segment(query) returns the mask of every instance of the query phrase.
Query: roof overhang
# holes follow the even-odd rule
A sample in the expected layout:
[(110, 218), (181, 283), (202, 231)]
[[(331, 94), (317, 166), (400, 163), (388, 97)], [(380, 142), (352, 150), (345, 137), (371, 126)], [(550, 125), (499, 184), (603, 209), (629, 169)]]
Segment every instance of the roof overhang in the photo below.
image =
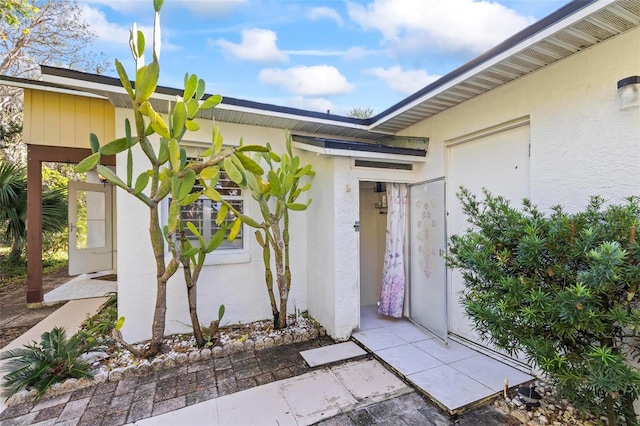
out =
[(372, 118), (369, 130), (390, 133), (395, 133), (447, 109), (536, 71), (620, 34), (638, 27), (640, 23), (640, 0), (574, 0), (555, 12), (516, 34), (489, 51), (448, 74), (414, 94)]

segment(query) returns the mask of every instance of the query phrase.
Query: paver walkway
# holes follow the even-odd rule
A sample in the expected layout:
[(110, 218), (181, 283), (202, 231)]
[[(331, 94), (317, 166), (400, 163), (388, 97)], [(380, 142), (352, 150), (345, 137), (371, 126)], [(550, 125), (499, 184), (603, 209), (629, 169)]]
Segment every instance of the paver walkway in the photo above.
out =
[(32, 425), (47, 426), (56, 424), (85, 426), (94, 425), (120, 425), (176, 410), (208, 400), (276, 381), (304, 374), (310, 370), (299, 354), (300, 351), (316, 348), (334, 343), (329, 337), (311, 341), (255, 351), (249, 350), (222, 357), (125, 379), (118, 382), (106, 382), (48, 399), (43, 399), (34, 403), (25, 403), (10, 407), (0, 414), (0, 423), (4, 426)]

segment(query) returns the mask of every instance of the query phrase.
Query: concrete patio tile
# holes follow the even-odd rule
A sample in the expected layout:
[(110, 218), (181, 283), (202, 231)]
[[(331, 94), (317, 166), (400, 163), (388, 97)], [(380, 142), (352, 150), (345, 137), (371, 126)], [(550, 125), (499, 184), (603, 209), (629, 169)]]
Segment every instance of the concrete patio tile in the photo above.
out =
[(174, 426), (178, 425), (201, 426), (217, 426), (221, 424), (230, 424), (228, 423), (219, 423), (218, 419), (217, 400), (211, 400), (203, 403), (197, 404), (173, 411), (157, 416), (140, 420), (134, 423), (135, 425), (146, 426)]
[[(298, 424), (307, 425), (315, 423), (338, 414), (342, 408), (358, 403), (356, 400), (331, 371), (323, 370), (309, 373), (286, 381), (278, 385), (280, 390), (286, 399)], [(263, 420), (270, 417), (263, 416)]]
[(389, 394), (408, 388), (405, 384), (378, 362), (374, 360), (363, 362), (355, 362), (348, 364), (334, 367), (331, 369), (337, 377), (351, 394), (359, 400), (369, 399), (373, 400), (377, 400)]
[(369, 349), (375, 351), (391, 347), (404, 345), (408, 343), (408, 342), (385, 328), (376, 328), (378, 329), (373, 329), (354, 332), (351, 337), (353, 337)]
[(303, 351), (299, 353), (312, 368), (320, 365), (328, 364), (353, 358), (360, 356), (366, 355), (366, 351), (365, 351), (353, 342), (346, 342), (342, 343), (314, 349)]
[(436, 358), (446, 364), (447, 364), (480, 355), (479, 353), (454, 341), (449, 340), (447, 345), (438, 339), (431, 339), (413, 343), (414, 346), (426, 353)]
[(468, 358), (448, 365), (472, 378), (497, 392), (504, 390), (504, 380), (508, 379), (509, 388), (534, 379), (533, 377), (487, 356), (481, 355), (476, 357)]
[(432, 369), (407, 376), (407, 379), (423, 390), (450, 410), (454, 410), (476, 401), (491, 396), (497, 392), (481, 384), (464, 374), (447, 365), (443, 365)]
[(386, 327), (386, 329), (397, 335), (405, 340), (410, 343), (431, 339), (436, 337), (431, 333), (419, 326), (408, 321), (404, 321), (399, 323)]
[(374, 353), (395, 369), (405, 376), (436, 367), (444, 365), (441, 361), (424, 352), (410, 344), (398, 346), (377, 351)]
[(218, 421), (220, 425), (278, 425), (282, 426), (289, 425), (295, 425), (296, 421), (291, 409), (275, 383), (271, 383), (222, 397), (217, 399)]

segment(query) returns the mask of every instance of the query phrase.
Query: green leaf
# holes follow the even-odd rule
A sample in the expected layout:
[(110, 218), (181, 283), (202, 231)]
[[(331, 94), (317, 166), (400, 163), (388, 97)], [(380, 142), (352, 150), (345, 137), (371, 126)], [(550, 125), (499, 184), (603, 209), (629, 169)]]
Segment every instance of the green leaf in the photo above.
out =
[(214, 107), (218, 105), (222, 100), (222, 96), (218, 94), (210, 96), (200, 105), (200, 108), (204, 110), (213, 108)]
[(91, 133), (90, 136), (90, 145), (93, 153), (95, 153), (99, 151), (100, 146), (98, 138), (94, 133)]
[(185, 102), (191, 101), (195, 93), (197, 86), (198, 79), (196, 74), (189, 75), (188, 72), (185, 76), (185, 88), (183, 98)]
[(199, 105), (198, 101), (192, 98), (187, 101), (186, 100), (187, 110), (188, 114), (187, 115), (189, 119), (194, 119), (196, 115), (199, 110)]
[(158, 83), (159, 73), (159, 63), (155, 60), (148, 65), (141, 68), (138, 73), (140, 78), (136, 80), (136, 96), (135, 98), (136, 102), (141, 103), (149, 99), (154, 92)]
[(187, 206), (192, 204), (198, 199), (199, 199), (202, 194), (202, 191), (196, 191), (198, 192), (193, 192), (189, 194), (178, 202), (182, 206)]
[(236, 152), (236, 156), (240, 161), (243, 167), (250, 172), (255, 174), (260, 175), (264, 174), (264, 169), (256, 162), (250, 158), (240, 152)]
[(178, 195), (178, 200), (181, 200), (191, 193), (193, 187), (196, 180), (196, 173), (192, 170), (188, 170), (185, 175), (181, 181), (179, 190)]
[(128, 148), (127, 159), (127, 186), (131, 187), (132, 183), (133, 165), (133, 157), (131, 148)]
[(271, 187), (271, 192), (277, 197), (283, 196), (282, 191), (282, 187), (277, 175), (273, 170), (270, 170), (267, 175), (269, 183)]
[(87, 157), (75, 166), (75, 171), (78, 173), (85, 173), (93, 169), (98, 163), (100, 159), (101, 155), (99, 152), (95, 152), (95, 153)]
[(200, 129), (200, 125), (195, 121), (191, 120), (187, 120), (185, 123), (185, 126), (187, 130), (192, 131), (197, 131)]
[(219, 228), (210, 240), (207, 246), (206, 251), (207, 253), (211, 253), (213, 251), (218, 248), (223, 241), (225, 237), (226, 233), (226, 229), (224, 227), (220, 228)]
[(211, 166), (204, 168), (200, 173), (200, 178), (203, 179), (207, 180), (212, 179), (217, 179), (219, 175), (220, 169), (218, 166)]
[(219, 308), (218, 315), (218, 321), (220, 322), (222, 319), (225, 313), (225, 305), (223, 304), (221, 304)]
[(120, 316), (117, 321), (115, 326), (115, 330), (120, 331), (123, 326), (125, 321), (125, 317), (124, 316)]
[(145, 39), (144, 35), (142, 31), (137, 31), (137, 45), (138, 49), (137, 56), (141, 58), (144, 54), (145, 44)]
[(180, 206), (177, 200), (173, 199), (170, 204), (169, 210), (168, 225), (170, 232), (174, 232), (177, 228), (180, 216)]
[(137, 177), (134, 188), (134, 194), (136, 195), (143, 191), (146, 187), (148, 185), (149, 179), (150, 178), (148, 173), (147, 172), (143, 172)]
[(260, 230), (256, 230), (255, 235), (255, 237), (259, 245), (264, 248), (265, 246), (265, 242), (262, 233), (261, 234)]
[(121, 179), (109, 168), (103, 165), (98, 164), (97, 167), (97, 172), (104, 177), (110, 182), (126, 190), (129, 189)]
[(123, 87), (129, 95), (131, 99), (136, 99), (128, 76), (121, 62), (116, 59), (115, 62), (116, 69), (118, 73), (121, 83)]
[(217, 154), (221, 151), (223, 142), (223, 137), (221, 133), (219, 132), (219, 128), (217, 125), (214, 129), (213, 134), (213, 139), (212, 139), (214, 150), (213, 155)]
[(195, 96), (197, 100), (201, 100), (204, 94), (205, 90), (205, 82), (203, 79), (199, 79), (198, 82), (196, 90), (196, 94)]
[(231, 242), (232, 241), (236, 238), (240, 231), (242, 226), (242, 221), (238, 218), (236, 218), (233, 223), (231, 230), (227, 238), (227, 241)]
[(187, 250), (182, 253), (182, 256), (187, 257), (191, 257), (197, 255), (200, 250), (200, 248), (198, 247), (193, 247)]
[(201, 235), (200, 233), (192, 222), (187, 221), (186, 224), (188, 229), (192, 232), (194, 236), (198, 237)]
[(226, 204), (222, 204), (222, 205), (219, 210), (215, 221), (218, 226), (225, 222), (226, 218), (227, 220), (228, 210), (229, 210)]
[(172, 136), (175, 138), (179, 138), (182, 134), (186, 122), (187, 116), (187, 111), (186, 106), (184, 102), (177, 102), (173, 111), (173, 121)]
[(164, 1), (165, 0), (154, 0), (154, 8), (155, 12), (160, 12), (161, 9), (163, 5)]
[(280, 156), (279, 156), (274, 152), (270, 150), (269, 149), (268, 153), (271, 159), (276, 162), (280, 162), (281, 160)]
[(180, 148), (180, 169), (184, 169), (185, 166), (187, 161), (187, 156), (186, 151), (184, 148)]
[(163, 164), (167, 162), (169, 159), (169, 155), (168, 142), (166, 138), (161, 138), (159, 150), (158, 155), (158, 160), (159, 164)]
[(236, 147), (236, 152), (243, 152), (247, 151), (256, 152), (269, 152), (269, 150), (267, 147), (259, 145), (244, 145), (237, 148)]
[(171, 137), (168, 127), (161, 115), (156, 112), (154, 118), (151, 122), (151, 126), (155, 132), (159, 135), (168, 139), (172, 138)]
[(256, 221), (252, 218), (248, 216), (243, 214), (239, 214), (239, 216), (243, 223), (244, 223), (255, 228), (258, 228), (262, 226)]
[(122, 152), (128, 148), (129, 148), (127, 139), (126, 138), (120, 138), (112, 141), (100, 147), (100, 153), (103, 155), (113, 155)]
[(289, 203), (288, 205), (287, 203), (287, 208), (291, 210), (298, 211), (303, 211), (307, 209), (307, 205), (299, 203)]
[(312, 171), (312, 166), (311, 164), (307, 164), (307, 165), (298, 171), (296, 172), (295, 177), (298, 178), (299, 178), (305, 175), (309, 175)]
[(226, 157), (223, 161), (224, 168), (227, 174), (232, 181), (239, 185), (243, 183), (244, 179), (241, 172), (233, 162), (230, 157)]
[(178, 141), (173, 138), (169, 140), (169, 145), (168, 147), (169, 151), (169, 155), (171, 167), (173, 172), (176, 173), (180, 170), (180, 147)]
[(207, 187), (204, 191), (205, 196), (206, 196), (210, 199), (216, 202), (218, 202), (222, 201), (222, 197), (220, 193), (218, 191), (211, 187)]

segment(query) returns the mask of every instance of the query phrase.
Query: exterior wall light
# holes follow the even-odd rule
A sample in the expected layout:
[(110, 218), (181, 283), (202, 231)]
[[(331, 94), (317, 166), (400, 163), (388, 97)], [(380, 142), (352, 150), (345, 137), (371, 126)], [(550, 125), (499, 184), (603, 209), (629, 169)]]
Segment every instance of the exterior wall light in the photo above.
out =
[(624, 110), (636, 107), (640, 107), (640, 76), (632, 76), (619, 80), (617, 83), (618, 91), (618, 95), (620, 103), (620, 109)]

